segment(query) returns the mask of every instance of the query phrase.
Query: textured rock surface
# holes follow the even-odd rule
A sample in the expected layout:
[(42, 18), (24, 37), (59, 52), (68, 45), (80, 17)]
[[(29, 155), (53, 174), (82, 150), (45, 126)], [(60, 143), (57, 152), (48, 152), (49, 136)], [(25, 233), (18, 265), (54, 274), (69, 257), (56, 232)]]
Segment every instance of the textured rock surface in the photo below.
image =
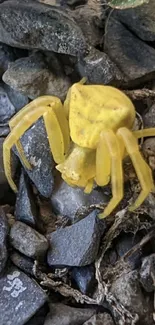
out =
[(35, 202), (35, 198), (29, 183), (28, 181), (27, 174), (26, 176), (23, 170), (20, 177), (20, 179), (18, 191), (16, 198), (15, 214), (16, 220), (24, 222), (32, 227), (37, 225), (37, 208)]
[(52, 194), (51, 199), (52, 207), (55, 213), (65, 216), (72, 220), (76, 220), (76, 214), (82, 210), (89, 207), (90, 205), (101, 204), (107, 202), (107, 198), (102, 192), (95, 189), (89, 194), (85, 194), (82, 188), (71, 187), (66, 183), (62, 180), (60, 180), (56, 185), (56, 186)]
[(93, 84), (114, 84), (116, 83), (116, 81), (118, 85), (121, 81), (121, 73), (117, 67), (111, 60), (106, 53), (100, 51), (92, 48), (88, 55), (80, 59), (78, 63), (77, 68), (79, 72), (81, 77), (87, 77), (89, 82)]
[(34, 276), (33, 269), (34, 264), (34, 260), (24, 255), (19, 253), (20, 252), (14, 251), (10, 256), (10, 258), (14, 265), (18, 267), (21, 270), (27, 274), (32, 275), (30, 276)]
[(155, 277), (155, 254), (153, 254), (148, 256), (143, 259), (140, 271), (140, 281), (143, 287), (147, 292), (151, 292), (154, 291), (155, 287), (154, 279)]
[(46, 295), (39, 285), (35, 281), (31, 279), (17, 268), (11, 267), (8, 272), (5, 273), (0, 279), (0, 304), (1, 308), (0, 319), (0, 324), (3, 325), (11, 325), (9, 324), (23, 325), (43, 306), (47, 299)]
[(84, 266), (90, 264), (94, 261), (96, 257), (98, 252), (101, 234), (100, 227), (100, 222), (96, 219), (97, 213), (96, 209), (82, 220), (70, 226), (55, 231), (48, 235), (48, 238), (50, 242), (50, 248), (47, 257), (49, 266), (57, 266), (61, 265), (68, 266)]
[(33, 183), (34, 183), (36, 187), (41, 194), (46, 197), (50, 197), (53, 190), (54, 182), (53, 174), (54, 162), (52, 158), (52, 155), (50, 150), (46, 132), (42, 118), (35, 123), (21, 138), (21, 142), (23, 146), (25, 154), (29, 161), (32, 167), (32, 170), (25, 169)]
[[(8, 66), (8, 63), (14, 61), (16, 58), (16, 56), (13, 50), (13, 48), (5, 44), (1, 43), (0, 44), (0, 77), (1, 77), (3, 73), (7, 70)], [(1, 0), (0, 2), (1, 4)]]
[(69, 325), (81, 325), (95, 313), (96, 312), (92, 309), (85, 309), (69, 307), (69, 306), (62, 304), (58, 303), (60, 304), (50, 304), (50, 313), (48, 314), (46, 319), (44, 325)]
[(33, 1), (7, 1), (2, 3), (0, 9), (0, 41), (8, 44), (14, 46), (29, 49), (36, 49), (45, 50), (68, 54), (75, 56), (85, 53), (86, 49), (86, 42), (81, 30), (73, 19), (62, 9), (52, 6), (50, 6)]
[(57, 74), (56, 74), (49, 70), (48, 65), (43, 54), (38, 52), (33, 54), (28, 57), (19, 59), (14, 62), (15, 63), (10, 64), (8, 69), (3, 75), (3, 81), (14, 89), (26, 95), (31, 99), (36, 98), (42, 95), (50, 95), (58, 97), (61, 99), (65, 99), (69, 86), (70, 88), (70, 83), (68, 79), (61, 71), (57, 71)]
[(155, 60), (154, 62), (155, 51), (152, 47), (142, 41), (133, 34), (122, 24), (118, 21), (114, 19), (110, 18), (108, 22), (108, 27), (106, 32), (105, 43), (105, 50), (106, 52), (112, 60), (124, 74), (126, 79), (128, 83), (132, 81), (132, 87), (138, 83), (147, 81), (148, 80), (154, 79), (155, 73)]
[(82, 325), (114, 325), (113, 319), (112, 318), (109, 314), (105, 313), (101, 314), (100, 313), (98, 314), (93, 316), (87, 321)]
[(144, 40), (145, 41), (155, 41), (155, 21), (154, 17), (155, 7), (155, 1), (153, 0), (149, 0), (149, 2), (148, 3), (133, 9), (121, 10), (117, 10), (117, 14), (116, 14), (120, 21), (122, 22), (140, 38)]
[(42, 258), (44, 257), (47, 251), (48, 247), (48, 242), (46, 238), (38, 232), (33, 229), (25, 224), (19, 221), (16, 221), (12, 227), (10, 233), (10, 240), (13, 247), (25, 255), (32, 258), (38, 258), (36, 259)]
[(7, 238), (9, 230), (7, 219), (4, 212), (2, 208), (0, 208), (0, 274), (3, 271), (6, 265), (7, 260), (8, 256), (7, 245)]

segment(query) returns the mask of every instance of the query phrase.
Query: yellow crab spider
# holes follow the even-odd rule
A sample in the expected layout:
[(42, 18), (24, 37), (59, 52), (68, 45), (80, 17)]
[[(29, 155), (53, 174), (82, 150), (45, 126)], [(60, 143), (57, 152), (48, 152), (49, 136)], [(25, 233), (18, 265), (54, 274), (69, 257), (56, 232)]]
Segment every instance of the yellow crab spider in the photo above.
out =
[(136, 131), (132, 131), (135, 118), (135, 109), (129, 98), (121, 91), (111, 86), (95, 85), (84, 85), (82, 81), (73, 85), (69, 90), (64, 104), (64, 106), (58, 98), (51, 96), (43, 96), (34, 100), (26, 106), (11, 119), (9, 123), (11, 131), (4, 142), (3, 149), (4, 167), (6, 176), (12, 189), (17, 193), (17, 188), (11, 176), (10, 157), (11, 148), (15, 145), (25, 166), (29, 169), (31, 168), (30, 164), (25, 156), (24, 151), (20, 142), (20, 137), (41, 117), (43, 117), (52, 154), (55, 161), (57, 170), (59, 170), (64, 180), (70, 185), (84, 188), (86, 193), (91, 192), (94, 182), (100, 186), (106, 186), (111, 180), (112, 192), (112, 197), (108, 205), (100, 215), (101, 219), (107, 216), (115, 209), (123, 197), (124, 192), (123, 187), (123, 171), (122, 162), (127, 153), (130, 156), (142, 189), (140, 194), (135, 202), (129, 209), (133, 210), (140, 206), (150, 192), (154, 190), (154, 184), (151, 170), (140, 153), (137, 139), (142, 137), (155, 136), (155, 128), (147, 129)]

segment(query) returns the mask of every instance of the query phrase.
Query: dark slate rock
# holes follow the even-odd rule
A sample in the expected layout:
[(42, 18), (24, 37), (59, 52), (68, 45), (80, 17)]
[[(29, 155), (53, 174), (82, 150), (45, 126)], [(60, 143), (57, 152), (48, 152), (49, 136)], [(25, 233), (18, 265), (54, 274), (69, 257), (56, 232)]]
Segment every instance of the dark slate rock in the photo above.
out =
[(9, 134), (10, 130), (8, 123), (3, 123), (1, 124), (0, 125), (0, 137), (5, 137)]
[(42, 306), (38, 312), (37, 310), (37, 312), (29, 321), (24, 324), (26, 325), (44, 325), (44, 323), (46, 316), (49, 310), (48, 305), (49, 304), (45, 304), (43, 307)]
[(3, 84), (0, 84), (0, 123), (4, 123), (8, 121), (15, 113), (15, 108), (13, 104), (11, 102), (6, 92), (3, 87)]
[(108, 27), (106, 31), (105, 42), (105, 51), (122, 72), (125, 76), (124, 81), (133, 86), (139, 84), (140, 82), (144, 82), (155, 78), (155, 63), (154, 59), (155, 55), (155, 49), (150, 46), (142, 41), (138, 38), (132, 33), (122, 24), (118, 21), (114, 19), (110, 18), (108, 21)]
[(153, 307), (153, 303), (150, 298), (148, 295), (148, 297), (144, 296), (139, 280), (138, 271), (135, 270), (133, 271), (121, 274), (119, 278), (118, 276), (111, 284), (111, 292), (120, 303), (132, 313), (134, 314), (138, 314), (140, 323), (142, 325), (149, 324), (153, 325), (152, 311)]
[(73, 283), (75, 283), (78, 289), (84, 294), (88, 294), (93, 292), (95, 283), (95, 269), (93, 265), (87, 265), (89, 266), (79, 267), (74, 267), (71, 272), (71, 276)]
[(36, 259), (43, 258), (46, 254), (48, 247), (48, 242), (46, 238), (41, 234), (32, 228), (23, 223), (19, 221), (16, 221), (12, 227), (10, 233), (10, 240), (13, 247), (22, 253), (27, 256)]
[(29, 183), (28, 180), (28, 179), (24, 172), (22, 171), (20, 178), (19, 187), (16, 199), (15, 214), (16, 220), (24, 222), (29, 225), (33, 227), (35, 227), (37, 224), (37, 217), (38, 213), (37, 212), (37, 208), (35, 202), (35, 198)]
[(98, 313), (100, 314), (97, 314), (93, 316), (87, 321), (82, 325), (114, 325), (114, 323), (112, 317), (107, 313), (102, 313), (104, 314)]
[(51, 71), (50, 71), (46, 62), (43, 54), (39, 53), (34, 53), (28, 57), (19, 59), (14, 62), (15, 63), (10, 64), (8, 69), (3, 75), (3, 81), (14, 89), (26, 95), (32, 99), (36, 98), (42, 95), (50, 95), (58, 97), (62, 100), (64, 100), (66, 96), (68, 90), (70, 86), (70, 83), (68, 79), (61, 70), (57, 71), (57, 75)]
[(95, 313), (94, 309), (82, 308), (76, 308), (65, 305), (60, 303), (54, 304), (51, 303), (50, 306), (50, 311), (46, 318), (44, 325), (81, 325), (87, 320)]
[(137, 36), (145, 41), (155, 41), (155, 21), (154, 17), (155, 9), (155, 1), (153, 0), (149, 0), (147, 4), (143, 4), (143, 5), (132, 9), (132, 8), (124, 10), (118, 10), (116, 11), (116, 15), (121, 22), (125, 24), (128, 28), (134, 32)]
[(15, 250), (12, 254), (11, 252), (10, 258), (13, 264), (19, 268), (19, 269), (32, 276), (34, 276), (33, 269), (34, 264), (34, 260), (16, 251)]
[(5, 215), (4, 211), (1, 207), (0, 210), (0, 274), (5, 268), (8, 256), (7, 245), (7, 238), (9, 230), (7, 219)]
[[(7, 205), (9, 202), (9, 197), (8, 192), (10, 195), (9, 185), (5, 175), (3, 161), (3, 143), (5, 139), (6, 138), (1, 137), (0, 140), (0, 199), (4, 199), (7, 200)], [(12, 170), (12, 175), (14, 176), (15, 171), (17, 166), (17, 160), (15, 155), (13, 153), (12, 158), (12, 163), (11, 161)], [(11, 195), (10, 196), (11, 198)]]
[(145, 291), (149, 292), (153, 292), (155, 288), (154, 277), (155, 279), (155, 254), (151, 254), (143, 259), (140, 271), (139, 270), (140, 277), (140, 281), (142, 285), (145, 290)]
[(11, 87), (4, 83), (3, 86), (4, 90), (6, 91), (7, 95), (10, 100), (12, 104), (15, 108), (16, 113), (17, 112), (26, 105), (27, 105), (29, 101), (28, 97), (13, 89)]
[(40, 287), (35, 281), (31, 279), (17, 268), (11, 267), (4, 276), (0, 278), (0, 305), (1, 309), (0, 318), (0, 325), (23, 325), (43, 306), (47, 299), (47, 297), (44, 292)]
[(72, 225), (55, 231), (48, 235), (48, 237), (50, 244), (50, 248), (47, 255), (48, 261), (49, 266), (83, 266), (91, 264), (95, 259), (98, 252), (101, 234), (100, 227), (100, 223), (97, 217), (98, 212), (95, 210), (83, 219)]
[(46, 5), (38, 2), (30, 1), (7, 1), (1, 4), (0, 13), (0, 41), (4, 42), (12, 46), (29, 49), (35, 49), (46, 50), (73, 55), (74, 56), (83, 55), (87, 48), (85, 39), (81, 30), (73, 19), (63, 9), (53, 6)]
[[(5, 44), (1, 43), (0, 44), (0, 77), (2, 76), (5, 71), (6, 71), (8, 67), (8, 63), (14, 61), (16, 58), (16, 56), (14, 52), (13, 48)], [(1, 4), (1, 0), (0, 2)]]
[(56, 186), (52, 194), (51, 199), (52, 207), (55, 213), (58, 214), (65, 216), (72, 220), (76, 220), (76, 214), (80, 214), (80, 210), (84, 210), (85, 208), (89, 208), (90, 205), (101, 204), (106, 203), (107, 201), (107, 196), (106, 196), (100, 191), (96, 189), (95, 189), (89, 194), (85, 194), (83, 190), (83, 189), (76, 187), (71, 187), (66, 183), (62, 180), (60, 180), (60, 181), (56, 183)]
[(24, 134), (21, 139), (21, 142), (24, 149), (25, 154), (31, 165), (32, 166), (31, 170), (26, 169), (24, 165), (23, 166), (32, 181), (40, 193), (47, 198), (51, 196), (53, 190), (54, 182), (53, 173), (54, 163), (50, 149), (44, 124), (42, 119), (40, 119), (27, 131)]
[[(140, 242), (141, 238), (138, 234), (135, 235), (131, 233), (123, 233), (116, 239), (118, 239), (116, 243), (115, 247), (114, 247), (119, 257), (121, 257), (125, 255), (130, 249)], [(129, 257), (126, 259), (130, 265), (131, 269), (137, 268), (140, 264), (141, 263), (142, 251), (138, 250)]]
[(100, 51), (92, 47), (88, 55), (80, 58), (77, 67), (79, 73), (81, 77), (87, 77), (89, 82), (93, 84), (115, 84), (117, 81), (117, 85), (120, 82), (122, 78), (121, 73), (117, 67), (111, 60), (106, 53)]

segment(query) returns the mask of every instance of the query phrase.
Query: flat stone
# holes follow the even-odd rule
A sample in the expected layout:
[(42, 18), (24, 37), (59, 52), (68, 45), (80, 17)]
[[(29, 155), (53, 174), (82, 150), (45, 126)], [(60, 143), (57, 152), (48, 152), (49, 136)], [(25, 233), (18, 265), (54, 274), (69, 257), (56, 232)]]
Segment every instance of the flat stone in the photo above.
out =
[(116, 11), (116, 15), (120, 21), (124, 24), (140, 38), (146, 41), (150, 42), (151, 41), (155, 41), (155, 21), (154, 17), (155, 7), (155, 1), (153, 0), (149, 0), (148, 4), (144, 4), (135, 8), (132, 8), (124, 10), (118, 10)]
[[(14, 61), (16, 58), (16, 56), (14, 52), (13, 48), (5, 44), (1, 43), (0, 44), (0, 77), (2, 77), (3, 73), (7, 70), (8, 66), (8, 63)], [(0, 2), (1, 4), (1, 0)]]
[(0, 325), (12, 325), (14, 324), (19, 325), (24, 325), (37, 311), (39, 309), (43, 306), (47, 299), (46, 295), (39, 285), (33, 280), (31, 279), (17, 268), (11, 267), (5, 274), (4, 276), (0, 278), (0, 305), (1, 309), (0, 318)]
[(10, 64), (7, 70), (3, 75), (3, 81), (15, 90), (27, 96), (32, 99), (36, 98), (43, 95), (49, 95), (58, 97), (62, 100), (64, 100), (66, 96), (68, 90), (70, 86), (70, 82), (68, 78), (63, 74), (63, 71), (57, 71), (57, 74), (50, 71), (47, 63), (43, 54), (37, 52), (29, 56), (30, 57), (21, 58)]
[(87, 49), (86, 42), (81, 30), (73, 19), (63, 9), (56, 7), (33, 1), (7, 1), (2, 3), (0, 9), (0, 41), (12, 46), (29, 49), (35, 49), (53, 51), (59, 53), (69, 54), (74, 56), (83, 55)]
[(0, 274), (5, 268), (8, 256), (7, 243), (7, 237), (9, 232), (9, 228), (7, 218), (6, 218), (4, 210), (1, 207), (0, 210)]
[(122, 77), (121, 73), (117, 67), (111, 60), (106, 53), (100, 51), (94, 48), (91, 48), (91, 49), (87, 56), (83, 57), (80, 58), (78, 62), (77, 68), (79, 73), (81, 77), (87, 77), (89, 82), (93, 84), (119, 84), (122, 78)]
[(19, 221), (16, 221), (12, 227), (10, 233), (10, 240), (13, 247), (22, 253), (27, 256), (35, 259), (35, 258), (39, 259), (44, 257), (46, 254), (48, 247), (48, 242), (46, 238), (41, 234), (32, 228), (25, 224)]
[(18, 192), (16, 197), (15, 214), (16, 220), (21, 221), (33, 227), (35, 227), (37, 224), (37, 218), (38, 214), (37, 209), (35, 202), (35, 198), (29, 183), (28, 180), (27, 175), (22, 171), (20, 178)]
[(92, 293), (95, 287), (95, 282), (96, 284), (95, 277), (95, 270), (94, 265), (87, 265), (89, 266), (79, 267), (74, 267), (71, 271), (71, 277), (73, 284), (75, 284), (78, 289), (84, 294), (88, 294)]
[[(27, 173), (30, 178), (35, 185), (40, 194), (46, 197), (50, 197), (52, 193), (54, 185), (53, 169), (55, 165), (52, 157), (52, 153), (51, 153), (43, 120), (40, 119), (30, 128), (25, 132), (21, 139), (21, 142), (26, 156), (32, 166), (32, 170), (25, 169), (24, 163), (23, 166)], [(22, 160), (20, 160), (22, 164)]]
[(114, 323), (112, 317), (107, 313), (100, 313), (98, 314), (93, 316), (87, 321), (82, 325), (114, 325)]
[(61, 303), (53, 304), (51, 302), (50, 307), (50, 311), (46, 318), (44, 325), (81, 325), (87, 320), (95, 313), (94, 309), (82, 308), (76, 308), (65, 305)]
[(62, 215), (67, 217), (73, 221), (76, 220), (78, 214), (80, 214), (80, 210), (88, 209), (91, 205), (100, 204), (106, 203), (108, 199), (107, 196), (103, 194), (101, 190), (94, 189), (90, 194), (85, 194), (83, 190), (83, 189), (76, 187), (70, 187), (67, 183), (62, 180), (59, 180), (56, 184), (55, 188), (52, 194), (51, 199), (52, 207), (55, 213), (58, 214)]
[(111, 291), (119, 302), (132, 313), (134, 314), (138, 314), (140, 323), (141, 324), (145, 325), (147, 323), (153, 325), (153, 319), (151, 314), (152, 314), (151, 310), (153, 309), (153, 303), (150, 298), (151, 297), (145, 297), (141, 288), (139, 280), (138, 271), (135, 270), (130, 272), (122, 274), (114, 280), (112, 284), (111, 285)]
[(10, 258), (13, 264), (19, 268), (20, 270), (29, 275), (34, 276), (33, 269), (34, 264), (34, 260), (16, 251), (15, 250), (12, 254), (11, 252)]
[(83, 219), (72, 225), (57, 230), (48, 235), (48, 238), (50, 243), (50, 247), (48, 251), (47, 258), (49, 266), (84, 266), (93, 263), (97, 255), (99, 247), (101, 235), (100, 222), (97, 218), (97, 214), (99, 213), (95, 210)]
[(109, 56), (113, 62), (114, 62), (124, 75), (124, 82), (126, 82), (128, 86), (130, 85), (135, 86), (141, 82), (146, 82), (146, 81), (154, 79), (155, 75), (155, 63), (154, 59), (155, 55), (155, 49), (145, 43), (128, 30), (123, 24), (118, 21), (114, 19), (110, 18), (108, 21), (108, 27), (106, 31), (105, 42), (105, 51)]
[(146, 257), (142, 260), (142, 264), (139, 272), (140, 276), (140, 281), (142, 285), (145, 290), (145, 291), (149, 292), (153, 292), (155, 288), (154, 280), (155, 274), (155, 254), (152, 254)]

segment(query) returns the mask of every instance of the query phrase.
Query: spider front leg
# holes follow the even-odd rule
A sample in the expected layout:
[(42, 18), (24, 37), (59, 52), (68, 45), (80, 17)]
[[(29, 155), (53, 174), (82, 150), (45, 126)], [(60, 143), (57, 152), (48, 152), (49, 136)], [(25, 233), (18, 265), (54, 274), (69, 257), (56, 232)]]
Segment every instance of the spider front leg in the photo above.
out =
[[(137, 141), (135, 137), (135, 132), (133, 133), (129, 130), (127, 128), (123, 127), (124, 128), (120, 128), (117, 132), (117, 135), (122, 139), (126, 148), (127, 152), (131, 159), (141, 185), (142, 189), (141, 193), (140, 194), (134, 204), (130, 207), (130, 211), (132, 211), (139, 207), (143, 202), (151, 191), (154, 190), (154, 184), (151, 170), (147, 163), (146, 163), (139, 150), (139, 147)], [(137, 138), (139, 134), (140, 135), (139, 131), (135, 131), (137, 132)]]
[[(11, 132), (5, 140), (3, 146), (3, 152), (4, 168), (6, 176), (11, 187), (17, 193), (17, 188), (11, 176), (10, 157), (10, 153), (12, 146), (18, 142), (20, 138), (26, 130), (42, 116), (43, 116), (50, 146), (55, 162), (58, 163), (62, 162), (69, 147), (69, 128), (61, 102), (58, 98), (50, 96), (50, 101), (51, 99), (50, 105), (46, 106), (41, 106), (35, 107), (29, 111), (26, 106), (26, 112), (24, 116), (24, 109), (22, 112), (22, 120), (18, 121), (18, 124), (13, 128)], [(50, 120), (50, 130), (49, 125), (47, 120)]]
[(110, 176), (111, 174), (112, 196), (113, 196), (108, 205), (103, 212), (98, 216), (101, 218), (107, 217), (115, 208), (121, 200), (123, 196), (123, 181), (122, 158), (122, 152), (119, 141), (117, 137), (112, 130), (108, 130), (101, 133), (99, 143), (97, 148), (96, 165), (96, 181), (98, 185), (102, 186), (106, 185), (109, 181)]

